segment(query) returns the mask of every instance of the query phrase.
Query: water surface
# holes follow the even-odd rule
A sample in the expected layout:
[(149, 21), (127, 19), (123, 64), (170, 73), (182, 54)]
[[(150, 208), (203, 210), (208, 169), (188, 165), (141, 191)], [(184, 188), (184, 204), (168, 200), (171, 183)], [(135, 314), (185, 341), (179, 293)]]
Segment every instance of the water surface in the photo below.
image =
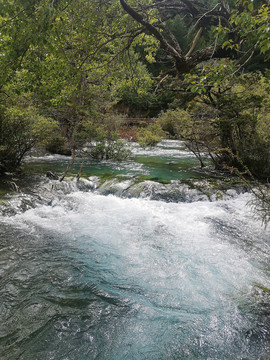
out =
[[(270, 288), (269, 269), (269, 252), (270, 232), (254, 219), (252, 213), (246, 204), (250, 197), (247, 193), (239, 194), (216, 201), (194, 199), (189, 202), (168, 202), (143, 198), (125, 198), (113, 195), (103, 196), (97, 190), (83, 191), (74, 186), (68, 193), (61, 191), (54, 186), (51, 190), (51, 197), (46, 200), (48, 191), (43, 193), (43, 200), (23, 211), (1, 217), (0, 234), (0, 300), (0, 353), (3, 360), (61, 359), (78, 360), (94, 359), (115, 360), (130, 359), (169, 360), (174, 359), (265, 360), (270, 358), (270, 296), (264, 288)], [(180, 161), (182, 157), (196, 164), (190, 153), (177, 154), (176, 144), (169, 143), (161, 144), (157, 163)], [(143, 171), (154, 171), (156, 152), (145, 154), (136, 147), (134, 168), (141, 165), (140, 156), (148, 158), (143, 163)], [(115, 163), (110, 165), (113, 173), (117, 167)], [(63, 159), (51, 158), (56, 164)], [(177, 170), (181, 176), (181, 165)]]

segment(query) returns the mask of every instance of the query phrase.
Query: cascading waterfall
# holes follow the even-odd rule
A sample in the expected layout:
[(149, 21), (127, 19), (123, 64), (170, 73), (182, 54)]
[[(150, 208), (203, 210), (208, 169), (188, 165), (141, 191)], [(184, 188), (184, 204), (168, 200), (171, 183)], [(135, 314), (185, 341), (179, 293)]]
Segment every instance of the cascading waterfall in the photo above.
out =
[(133, 197), (125, 192), (130, 184), (123, 185), (121, 194), (104, 196), (90, 181), (88, 190), (54, 188), (46, 200), (37, 202), (23, 211), (1, 217), (0, 235), (1, 287), (0, 293), (1, 299), (0, 352), (2, 360), (25, 359), (67, 359), (71, 360), (102, 359), (106, 360), (139, 359), (167, 359), (265, 360), (270, 358), (270, 297), (266, 288), (270, 288), (269, 259), (270, 232), (254, 219), (251, 210), (245, 205), (251, 196), (247, 193), (239, 194), (235, 192), (221, 200), (209, 201), (207, 197), (194, 196), (189, 201), (167, 202), (151, 197)]

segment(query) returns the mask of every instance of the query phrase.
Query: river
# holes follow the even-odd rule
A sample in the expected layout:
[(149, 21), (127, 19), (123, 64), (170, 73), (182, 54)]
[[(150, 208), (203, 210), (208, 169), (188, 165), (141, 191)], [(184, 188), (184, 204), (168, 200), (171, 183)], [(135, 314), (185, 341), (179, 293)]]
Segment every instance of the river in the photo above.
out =
[[(264, 229), (246, 204), (250, 199), (250, 193), (229, 188), (221, 197), (219, 192), (208, 194), (190, 185), (205, 179), (194, 158), (178, 141), (163, 141), (157, 148), (145, 150), (133, 145), (133, 158), (123, 163), (109, 162), (88, 162), (84, 170), (86, 178), (79, 183), (68, 179), (61, 183), (46, 178), (23, 186), (18, 194), (9, 194), (3, 201), (0, 228), (0, 357), (3, 360), (172, 360), (270, 360), (270, 279), (270, 228)], [(64, 169), (69, 160), (66, 156), (29, 157), (25, 165), (31, 172)]]

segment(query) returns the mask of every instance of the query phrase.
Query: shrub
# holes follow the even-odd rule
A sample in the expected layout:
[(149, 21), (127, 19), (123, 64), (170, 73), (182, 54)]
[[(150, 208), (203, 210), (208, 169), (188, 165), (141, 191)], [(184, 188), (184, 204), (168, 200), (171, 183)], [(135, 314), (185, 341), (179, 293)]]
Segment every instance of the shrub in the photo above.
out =
[(139, 133), (138, 134), (138, 142), (142, 147), (153, 146), (155, 145), (162, 140), (165, 136), (166, 135), (161, 126), (159, 123), (153, 123), (155, 124), (151, 124), (145, 128), (140, 129)]
[(68, 145), (67, 142), (67, 140), (59, 133), (54, 134), (48, 141), (46, 145), (46, 150), (54, 154), (57, 154), (70, 156), (71, 154), (71, 150)]
[(16, 106), (10, 106), (3, 110), (0, 119), (0, 172), (13, 171), (19, 167), (26, 153), (38, 144), (44, 144), (47, 142), (58, 127), (57, 123), (50, 118), (47, 118), (39, 114), (37, 108), (30, 106), (21, 106), (20, 103)]
[(167, 131), (174, 137), (184, 140), (187, 146), (198, 158), (202, 162), (202, 154), (207, 151), (217, 168), (228, 167), (241, 169), (246, 165), (254, 176), (261, 178), (267, 178), (270, 174), (270, 135), (269, 131), (270, 125), (270, 97), (269, 93), (270, 87), (270, 80), (258, 74), (245, 74), (238, 77), (227, 78), (222, 84), (212, 86), (210, 91), (195, 97), (188, 105), (187, 110), (177, 109), (161, 114), (159, 121), (163, 129)]
[(109, 127), (108, 124), (100, 124), (90, 119), (85, 119), (80, 125), (78, 130), (74, 133), (74, 142), (75, 146), (84, 156), (88, 156), (92, 158), (102, 160), (106, 160), (111, 159), (120, 161), (125, 159), (130, 156), (130, 151), (126, 148), (126, 144), (120, 140), (117, 132), (112, 130), (111, 123)]

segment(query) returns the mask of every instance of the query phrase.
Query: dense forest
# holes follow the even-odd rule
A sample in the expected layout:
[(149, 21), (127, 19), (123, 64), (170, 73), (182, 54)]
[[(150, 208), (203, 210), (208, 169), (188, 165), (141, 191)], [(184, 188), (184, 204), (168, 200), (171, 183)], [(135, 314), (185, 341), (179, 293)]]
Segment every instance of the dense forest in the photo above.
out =
[[(43, 146), (50, 152), (82, 157), (122, 159), (127, 155), (120, 136), (129, 136), (130, 129), (123, 125), (125, 117), (156, 118), (155, 122), (144, 128), (132, 130), (133, 136), (144, 146), (156, 144), (163, 137), (183, 140), (204, 167), (203, 154), (207, 153), (216, 169), (225, 169), (241, 177), (266, 182), (270, 174), (270, 71), (270, 9), (267, 1), (235, 0), (224, 1), (162, 0), (76, 0), (1, 0), (0, 15), (0, 173), (16, 171), (27, 153), (34, 147)], [(268, 216), (270, 203), (267, 186), (259, 185), (258, 196), (261, 208)]]

